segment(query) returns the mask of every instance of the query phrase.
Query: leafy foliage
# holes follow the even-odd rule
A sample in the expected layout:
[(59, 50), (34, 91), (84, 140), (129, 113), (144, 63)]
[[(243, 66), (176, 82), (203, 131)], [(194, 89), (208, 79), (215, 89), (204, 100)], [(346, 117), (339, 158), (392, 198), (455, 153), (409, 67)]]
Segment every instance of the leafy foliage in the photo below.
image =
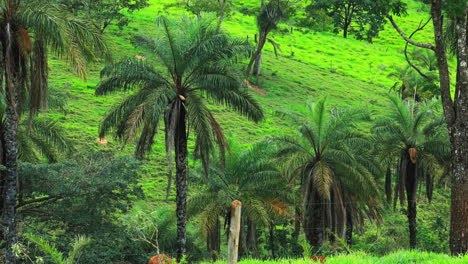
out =
[(105, 31), (107, 27), (114, 24), (121, 29), (125, 26), (127, 26), (130, 21), (124, 12), (130, 13), (148, 6), (148, 0), (108, 0), (56, 0), (67, 7), (69, 11), (92, 21), (102, 34)]
[(97, 153), (87, 157), (77, 157), (75, 162), (36, 165), (27, 163), (23, 163), (20, 167), (21, 196), (22, 200), (18, 206), (19, 213), (25, 222), (30, 216), (42, 221), (47, 221), (49, 228), (60, 227), (73, 233), (86, 234), (91, 234), (113, 224), (112, 215), (118, 212), (125, 212), (135, 197), (142, 197), (141, 189), (136, 185), (138, 181), (137, 167), (139, 163), (131, 159), (125, 158), (114, 158), (108, 154), (102, 153)]
[(307, 7), (308, 11), (312, 13), (312, 10), (325, 10), (329, 17), (333, 18), (334, 30), (335, 33), (342, 31), (345, 38), (351, 33), (355, 35), (357, 39), (367, 40), (368, 42), (372, 42), (372, 39), (378, 36), (379, 32), (383, 30), (383, 26), (386, 22), (385, 14), (390, 13), (404, 14), (405, 7), (403, 3), (398, 1), (392, 1), (389, 4), (386, 0), (381, 4), (380, 1), (358, 0), (335, 0), (331, 1), (325, 0), (315, 0), (312, 4)]
[(84, 248), (91, 244), (92, 240), (86, 237), (78, 236), (75, 240), (72, 245), (72, 249), (69, 253), (67, 258), (64, 257), (62, 252), (58, 251), (57, 248), (52, 245), (47, 241), (37, 236), (30, 234), (26, 234), (25, 237), (30, 241), (36, 244), (38, 248), (50, 257), (55, 264), (72, 264), (79, 263), (79, 258)]

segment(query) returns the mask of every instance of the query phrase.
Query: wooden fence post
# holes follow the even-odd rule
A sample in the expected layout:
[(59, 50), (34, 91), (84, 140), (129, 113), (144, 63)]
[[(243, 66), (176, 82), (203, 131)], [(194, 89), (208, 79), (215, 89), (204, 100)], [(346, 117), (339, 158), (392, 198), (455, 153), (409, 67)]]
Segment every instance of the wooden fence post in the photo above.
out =
[(234, 200), (231, 205), (231, 215), (229, 232), (228, 253), (228, 264), (237, 264), (238, 256), (239, 236), (240, 232), (241, 214), (241, 208), (242, 204), (239, 200)]

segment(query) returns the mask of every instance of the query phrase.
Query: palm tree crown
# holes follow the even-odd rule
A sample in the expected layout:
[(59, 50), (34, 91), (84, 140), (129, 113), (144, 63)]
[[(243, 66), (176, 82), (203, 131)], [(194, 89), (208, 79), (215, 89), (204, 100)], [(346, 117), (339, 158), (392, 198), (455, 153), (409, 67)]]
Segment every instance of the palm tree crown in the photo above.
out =
[[(356, 219), (361, 213), (365, 213), (375, 218), (379, 217), (376, 199), (379, 193), (379, 189), (376, 183), (376, 177), (380, 172), (379, 166), (374, 163), (370, 153), (371, 145), (366, 137), (357, 132), (357, 123), (369, 119), (368, 114), (361, 109), (329, 110), (326, 106), (326, 100), (322, 99), (315, 103), (308, 103), (308, 112), (306, 116), (296, 113), (282, 112), (293, 119), (298, 125), (299, 136), (295, 138), (287, 137), (273, 139), (281, 146), (276, 156), (283, 165), (283, 169), (291, 178), (293, 182), (299, 177), (302, 188), (303, 196), (303, 226), (308, 242), (314, 246), (320, 246), (324, 239), (324, 232), (326, 228), (340, 235), (345, 224), (353, 224), (349, 222)], [(364, 204), (365, 209), (361, 211), (360, 203)]]
[(214, 142), (224, 146), (225, 140), (219, 125), (206, 105), (205, 97), (217, 103), (223, 104), (256, 122), (263, 118), (263, 114), (257, 102), (242, 87), (239, 73), (231, 63), (251, 49), (246, 42), (231, 38), (223, 32), (216, 29), (215, 20), (206, 15), (199, 20), (193, 20), (185, 16), (179, 21), (158, 17), (158, 34), (156, 38), (140, 37), (139, 42), (157, 57), (157, 62), (162, 64), (164, 71), (159, 70), (144, 60), (131, 58), (105, 68), (100, 75), (105, 79), (97, 86), (96, 94), (101, 95), (120, 90), (138, 89), (137, 91), (109, 113), (101, 124), (100, 136), (104, 136), (113, 129), (117, 137), (127, 141), (137, 135), (137, 130), (141, 132), (136, 151), (138, 157), (150, 150), (160, 119), (164, 116), (168, 149), (172, 148), (175, 127), (182, 108), (187, 111), (187, 121), (190, 129), (195, 133), (196, 149), (202, 157), (207, 159)]

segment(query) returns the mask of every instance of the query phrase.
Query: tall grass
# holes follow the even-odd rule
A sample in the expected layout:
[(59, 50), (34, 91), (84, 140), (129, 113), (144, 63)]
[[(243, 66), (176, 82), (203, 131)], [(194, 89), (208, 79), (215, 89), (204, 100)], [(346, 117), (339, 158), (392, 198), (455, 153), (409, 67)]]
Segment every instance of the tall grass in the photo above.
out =
[[(399, 251), (383, 257), (377, 257), (368, 255), (364, 253), (355, 253), (348, 255), (342, 255), (330, 257), (327, 257), (326, 262), (328, 264), (416, 264), (468, 264), (468, 255), (461, 257), (451, 257), (447, 255), (416, 251)], [(273, 264), (306, 264), (316, 263), (309, 260), (300, 259), (298, 260), (291, 259), (271, 260), (257, 260), (249, 259), (240, 261), (239, 264), (262, 264), (266, 263)], [(219, 261), (218, 264), (225, 263), (225, 261)]]

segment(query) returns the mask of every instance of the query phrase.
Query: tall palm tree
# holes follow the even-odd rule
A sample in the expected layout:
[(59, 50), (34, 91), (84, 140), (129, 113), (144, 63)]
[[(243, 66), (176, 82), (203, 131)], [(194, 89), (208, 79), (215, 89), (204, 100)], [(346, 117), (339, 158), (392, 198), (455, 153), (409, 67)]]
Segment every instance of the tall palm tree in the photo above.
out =
[[(400, 199), (400, 204), (404, 203), (406, 193), (410, 239), (410, 247), (415, 249), (417, 244), (416, 237), (416, 220), (417, 208), (416, 199), (418, 182), (420, 177), (423, 176), (427, 178), (429, 184), (434, 172), (434, 165), (449, 157), (450, 149), (448, 142), (448, 136), (443, 117), (439, 117), (431, 111), (431, 104), (427, 105), (415, 102), (411, 100), (405, 101), (394, 95), (389, 95), (389, 103), (386, 109), (386, 114), (378, 118), (373, 126), (377, 144), (380, 144), (379, 150), (382, 157), (382, 161), (387, 164), (391, 164), (392, 160), (398, 160), (397, 175), (397, 183), (394, 200)], [(430, 199), (430, 193), (428, 195)]]
[(245, 233), (241, 231), (242, 240), (240, 247), (248, 248), (244, 241), (248, 242), (249, 249), (256, 257), (260, 257), (257, 243), (256, 226), (268, 227), (274, 215), (283, 215), (287, 213), (287, 208), (294, 199), (294, 193), (270, 159), (272, 152), (271, 144), (267, 142), (258, 143), (247, 150), (241, 151), (238, 144), (231, 144), (231, 153), (226, 159), (225, 164), (220, 160), (211, 164), (209, 171), (210, 178), (204, 178), (199, 173), (194, 175), (205, 185), (198, 192), (189, 198), (189, 216), (200, 216), (200, 221), (207, 232), (207, 247), (215, 261), (220, 248), (220, 228), (219, 219), (225, 217), (233, 200), (241, 200), (242, 206), (244, 223), (248, 223), (248, 237), (244, 238)]
[(378, 207), (379, 209), (378, 196), (380, 192), (375, 178), (380, 174), (380, 168), (373, 160), (370, 154), (371, 144), (365, 136), (357, 132), (357, 124), (370, 118), (363, 109), (327, 109), (326, 100), (322, 99), (315, 103), (307, 103), (307, 115), (286, 111), (281, 113), (291, 118), (298, 127), (298, 136), (273, 138), (279, 146), (276, 156), (285, 173), (291, 177), (291, 182), (299, 181), (302, 189), (303, 207), (303, 228), (308, 242), (314, 247), (319, 247), (325, 239), (325, 230), (329, 229), (338, 236), (343, 234), (345, 224), (352, 234), (353, 222), (358, 223), (358, 216), (366, 214), (374, 218), (379, 218)]
[(138, 40), (157, 57), (163, 72), (143, 60), (128, 59), (105, 68), (102, 72), (103, 81), (97, 86), (96, 95), (103, 95), (114, 91), (134, 89), (138, 90), (109, 112), (101, 124), (100, 131), (101, 138), (113, 130), (115, 136), (127, 142), (138, 133), (140, 134), (136, 148), (136, 156), (141, 157), (151, 149), (160, 119), (164, 119), (167, 155), (171, 162), (172, 152), (175, 152), (176, 175), (176, 185), (178, 260), (185, 254), (186, 234), (187, 160), (187, 143), (189, 130), (194, 133), (195, 145), (195, 153), (201, 158), (204, 168), (208, 170), (210, 153), (217, 144), (223, 154), (226, 143), (222, 129), (207, 106), (205, 98), (228, 107), (256, 122), (264, 117), (259, 105), (241, 86), (241, 78), (233, 63), (238, 57), (248, 52), (249, 47), (245, 41), (233, 39), (217, 28), (216, 21), (211, 17), (205, 16), (200, 19), (191, 19), (185, 16), (178, 20), (172, 20), (163, 16), (158, 18), (157, 34), (155, 38), (143, 37)]
[(49, 50), (68, 60), (82, 77), (85, 73), (85, 62), (96, 55), (96, 50), (105, 50), (99, 34), (88, 29), (93, 28), (82, 21), (66, 13), (52, 1), (42, 0), (21, 1), (17, 0), (1, 0), (0, 5), (0, 38), (1, 54), (0, 74), (6, 97), (5, 135), (1, 145), (5, 150), (5, 169), (4, 213), (3, 218), (7, 236), (7, 246), (6, 263), (15, 263), (15, 257), (12, 251), (12, 247), (16, 242), (16, 208), (17, 184), (18, 124), (25, 101), (29, 101), (29, 112), (31, 116), (36, 115), (46, 104), (48, 64), (47, 66), (47, 56)]

